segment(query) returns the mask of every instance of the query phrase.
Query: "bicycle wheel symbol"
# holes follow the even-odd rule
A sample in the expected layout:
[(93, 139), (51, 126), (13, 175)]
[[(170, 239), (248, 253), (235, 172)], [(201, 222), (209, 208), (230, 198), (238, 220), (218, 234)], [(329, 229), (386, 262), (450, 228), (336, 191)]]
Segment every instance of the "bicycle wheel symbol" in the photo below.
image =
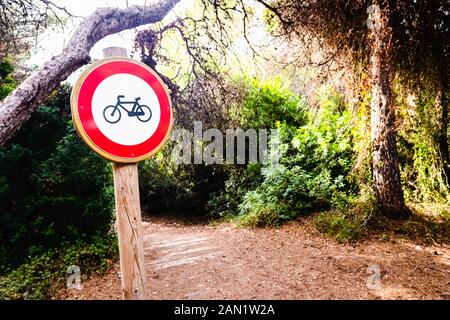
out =
[(109, 123), (114, 124), (120, 121), (121, 117), (121, 113), (120, 109), (115, 106), (111, 105), (109, 106), (108, 106), (104, 109), (103, 114), (104, 119)]
[(142, 106), (138, 107), (137, 112), (136, 110), (137, 118), (142, 122), (147, 122), (152, 118), (152, 114), (151, 110), (148, 106), (144, 105), (140, 105)]

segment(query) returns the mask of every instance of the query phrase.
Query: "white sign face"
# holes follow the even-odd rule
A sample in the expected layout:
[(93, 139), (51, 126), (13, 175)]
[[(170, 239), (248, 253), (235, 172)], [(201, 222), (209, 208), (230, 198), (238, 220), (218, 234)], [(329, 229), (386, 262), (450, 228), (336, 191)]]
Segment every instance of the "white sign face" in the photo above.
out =
[(157, 95), (149, 84), (140, 78), (130, 74), (119, 73), (108, 77), (101, 82), (96, 89), (93, 95), (92, 102), (92, 114), (95, 122), (98, 128), (108, 139), (119, 144), (128, 146), (141, 144), (147, 140), (155, 133), (160, 121), (161, 113), (160, 106)]

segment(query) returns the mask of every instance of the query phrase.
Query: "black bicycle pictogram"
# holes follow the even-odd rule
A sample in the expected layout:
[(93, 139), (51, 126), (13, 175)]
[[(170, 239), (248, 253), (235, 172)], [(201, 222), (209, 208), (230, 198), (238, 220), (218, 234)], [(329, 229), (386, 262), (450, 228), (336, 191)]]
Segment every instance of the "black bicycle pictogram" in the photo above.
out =
[[(121, 112), (120, 107), (127, 113), (129, 117), (136, 117), (142, 122), (147, 122), (151, 119), (152, 115), (151, 109), (148, 106), (139, 104), (140, 96), (133, 101), (122, 101), (120, 100), (126, 96), (123, 95), (118, 95), (116, 105), (110, 105), (106, 107), (103, 112), (104, 119), (109, 123), (114, 124), (120, 121), (121, 117)], [(131, 110), (126, 109), (123, 105), (126, 104), (134, 104)]]

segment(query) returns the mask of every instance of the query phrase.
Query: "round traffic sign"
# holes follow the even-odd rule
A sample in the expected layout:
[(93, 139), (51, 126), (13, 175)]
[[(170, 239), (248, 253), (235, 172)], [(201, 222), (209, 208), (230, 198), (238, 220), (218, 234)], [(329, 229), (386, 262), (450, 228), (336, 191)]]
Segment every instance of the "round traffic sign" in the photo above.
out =
[(107, 58), (91, 65), (80, 77), (72, 90), (71, 103), (72, 116), (75, 127), (82, 138), (93, 150), (103, 157), (114, 162), (131, 163), (140, 161), (151, 156), (159, 150), (169, 135), (173, 119), (170, 98), (166, 87), (158, 75), (150, 68), (144, 64), (128, 58)]

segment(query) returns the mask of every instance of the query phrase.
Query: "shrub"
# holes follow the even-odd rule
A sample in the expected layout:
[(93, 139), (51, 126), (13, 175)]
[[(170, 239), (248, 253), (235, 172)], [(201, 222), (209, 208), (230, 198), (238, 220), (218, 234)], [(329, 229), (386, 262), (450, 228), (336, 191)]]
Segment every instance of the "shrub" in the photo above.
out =
[(263, 81), (255, 79), (244, 79), (243, 85), (245, 88), (245, 98), (239, 106), (235, 106), (234, 110), (236, 119), (244, 129), (249, 128), (255, 128), (253, 129), (263, 128), (267, 129), (274, 128), (277, 122), (289, 124), (295, 126), (300, 126), (306, 123), (306, 113), (305, 115), (306, 102), (299, 96), (291, 92), (281, 78), (277, 78), (267, 81)]
[(353, 201), (343, 208), (322, 212), (315, 217), (314, 222), (317, 228), (320, 232), (324, 233), (333, 238), (339, 243), (350, 242), (358, 238), (368, 232), (369, 228), (376, 229), (380, 226), (379, 218), (381, 216), (377, 208), (375, 200), (371, 194), (366, 196), (362, 196)]
[[(245, 195), (239, 209), (239, 216), (252, 216), (251, 225), (260, 225), (267, 221), (275, 224), (316, 210), (343, 206), (352, 195), (356, 193), (348, 178), (353, 162), (353, 147), (350, 124), (350, 114), (345, 108), (341, 97), (335, 94), (319, 96), (318, 108), (308, 111), (308, 123), (300, 127), (296, 127), (286, 123), (278, 125), (280, 132), (279, 138), (280, 142), (279, 150), (280, 154), (279, 165), (270, 165), (265, 168), (264, 180), (260, 186)], [(256, 220), (261, 214), (261, 222)], [(244, 218), (239, 218), (240, 221), (248, 221)], [(270, 219), (266, 218), (270, 211)]]
[[(257, 129), (275, 129), (279, 125), (300, 126), (306, 124), (307, 118), (305, 111), (307, 103), (299, 96), (293, 93), (282, 83), (281, 78), (265, 81), (245, 78), (241, 85), (245, 88), (245, 92), (243, 100), (232, 108), (231, 117), (245, 130), (250, 128)], [(258, 187), (264, 181), (264, 177), (261, 173), (262, 166), (260, 163), (256, 164), (247, 164), (243, 165), (234, 165), (230, 164), (225, 166), (225, 171), (227, 178), (223, 188), (218, 192), (214, 193), (208, 203), (207, 208), (211, 216), (218, 217), (228, 217), (235, 216), (247, 193), (250, 193)], [(253, 214), (249, 214), (248, 219), (242, 218), (239, 222), (244, 225), (252, 225), (250, 216), (256, 219), (257, 215), (253, 215), (258, 211), (253, 211)], [(276, 211), (264, 210), (267, 216), (267, 222), (272, 221), (269, 217)], [(263, 223), (254, 222), (257, 225), (262, 225)], [(276, 223), (277, 218), (272, 223)], [(250, 194), (246, 197), (251, 197)]]

